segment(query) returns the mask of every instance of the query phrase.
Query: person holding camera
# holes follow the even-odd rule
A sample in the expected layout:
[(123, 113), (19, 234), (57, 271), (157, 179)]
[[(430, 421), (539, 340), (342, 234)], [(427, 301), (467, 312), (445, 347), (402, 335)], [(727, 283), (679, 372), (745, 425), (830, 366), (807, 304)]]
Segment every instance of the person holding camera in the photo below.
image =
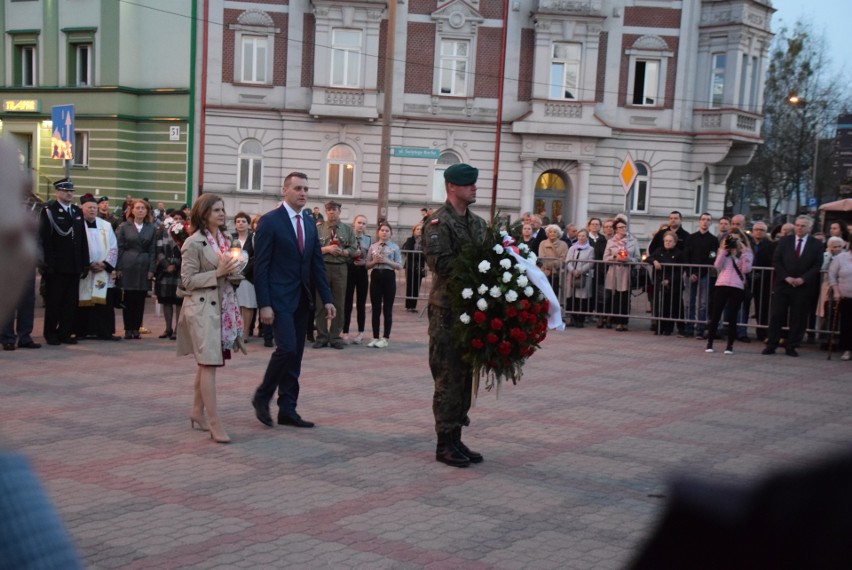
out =
[(715, 259), (714, 265), (718, 272), (713, 298), (711, 317), (708, 329), (708, 338), (705, 352), (710, 353), (714, 352), (713, 343), (722, 314), (728, 315), (726, 354), (733, 354), (733, 346), (736, 335), (737, 310), (743, 300), (746, 276), (752, 270), (753, 255), (747, 241), (739, 238), (732, 232), (724, 238)]

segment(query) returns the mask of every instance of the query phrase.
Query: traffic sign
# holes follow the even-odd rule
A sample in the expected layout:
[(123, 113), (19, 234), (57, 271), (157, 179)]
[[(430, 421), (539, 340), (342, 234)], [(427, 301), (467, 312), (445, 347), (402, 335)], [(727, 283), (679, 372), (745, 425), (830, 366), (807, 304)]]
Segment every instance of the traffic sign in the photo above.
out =
[(818, 205), (818, 201), (817, 197), (809, 197), (808, 200), (808, 208), (811, 209), (816, 209)]
[(638, 171), (632, 158), (629, 152), (628, 152), (619, 171), (619, 178), (623, 186), (625, 193), (628, 193), (636, 178), (638, 173)]
[(391, 147), (391, 156), (395, 157), (404, 158), (439, 159), (441, 151), (437, 148), (404, 147)]
[(74, 121), (74, 113), (75, 109), (74, 105), (63, 105), (61, 106), (53, 106), (51, 110), (52, 127), (51, 146), (51, 158), (63, 160), (73, 160)]

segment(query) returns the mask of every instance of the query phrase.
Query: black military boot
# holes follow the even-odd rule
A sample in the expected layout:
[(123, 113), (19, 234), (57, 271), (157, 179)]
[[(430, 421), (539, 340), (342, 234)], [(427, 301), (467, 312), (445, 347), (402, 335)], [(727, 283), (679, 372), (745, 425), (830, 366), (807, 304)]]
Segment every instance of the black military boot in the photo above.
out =
[(458, 467), (467, 467), (471, 464), (469, 458), (459, 450), (453, 442), (453, 432), (447, 433), (439, 433), (436, 451), (436, 460), (451, 466)]
[(470, 463), (481, 463), (484, 459), (481, 454), (470, 449), (461, 441), (461, 436), (462, 428), (458, 427), (453, 432), (453, 441), (456, 447), (463, 455), (467, 457)]

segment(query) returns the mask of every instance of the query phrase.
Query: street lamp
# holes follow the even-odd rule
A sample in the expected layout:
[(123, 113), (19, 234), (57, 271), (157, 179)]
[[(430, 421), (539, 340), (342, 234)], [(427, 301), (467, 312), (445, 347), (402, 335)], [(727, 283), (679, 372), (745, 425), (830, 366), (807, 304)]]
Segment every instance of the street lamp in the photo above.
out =
[[(819, 154), (820, 133), (823, 127), (817, 116), (814, 139), (815, 148), (811, 171), (810, 188), (810, 195), (817, 199), (817, 173)], [(804, 139), (806, 122), (805, 118), (808, 101), (799, 97), (796, 93), (792, 93), (788, 98), (788, 102), (792, 105), (801, 109), (802, 119), (802, 124), (799, 153), (799, 158), (801, 158), (802, 146)], [(801, 159), (797, 166), (797, 183), (799, 183), (801, 168)]]

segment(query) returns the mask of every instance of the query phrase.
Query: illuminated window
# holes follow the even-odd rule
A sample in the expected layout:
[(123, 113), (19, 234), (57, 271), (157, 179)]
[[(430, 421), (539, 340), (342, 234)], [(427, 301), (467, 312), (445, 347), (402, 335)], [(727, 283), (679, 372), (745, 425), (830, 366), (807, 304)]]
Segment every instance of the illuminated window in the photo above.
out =
[(470, 42), (465, 40), (441, 40), (439, 71), (440, 82), (439, 91), (441, 95), (465, 96), (467, 92), (466, 88), (469, 64)]
[(636, 162), (637, 176), (629, 192), (631, 207), (631, 212), (643, 213), (648, 211), (649, 185), (649, 169), (644, 163)]
[(580, 69), (581, 45), (574, 43), (554, 43), (552, 47), (552, 55), (549, 94), (549, 99), (577, 99)]
[(349, 146), (342, 144), (337, 144), (327, 153), (327, 177), (326, 194), (336, 196), (352, 196), (354, 191), (355, 169), (355, 153)]
[(331, 85), (335, 87), (356, 88), (361, 86), (360, 76), (362, 47), (360, 30), (336, 29), (332, 33), (332, 48)]
[(263, 148), (260, 142), (254, 139), (247, 139), (239, 147), (238, 190), (249, 192), (260, 192), (262, 188), (263, 160)]
[(457, 155), (450, 151), (444, 151), (437, 160), (433, 172), (433, 182), (432, 201), (439, 202), (444, 202), (446, 199), (446, 190), (444, 176), (444, 171), (451, 165), (460, 163), (461, 161)]

